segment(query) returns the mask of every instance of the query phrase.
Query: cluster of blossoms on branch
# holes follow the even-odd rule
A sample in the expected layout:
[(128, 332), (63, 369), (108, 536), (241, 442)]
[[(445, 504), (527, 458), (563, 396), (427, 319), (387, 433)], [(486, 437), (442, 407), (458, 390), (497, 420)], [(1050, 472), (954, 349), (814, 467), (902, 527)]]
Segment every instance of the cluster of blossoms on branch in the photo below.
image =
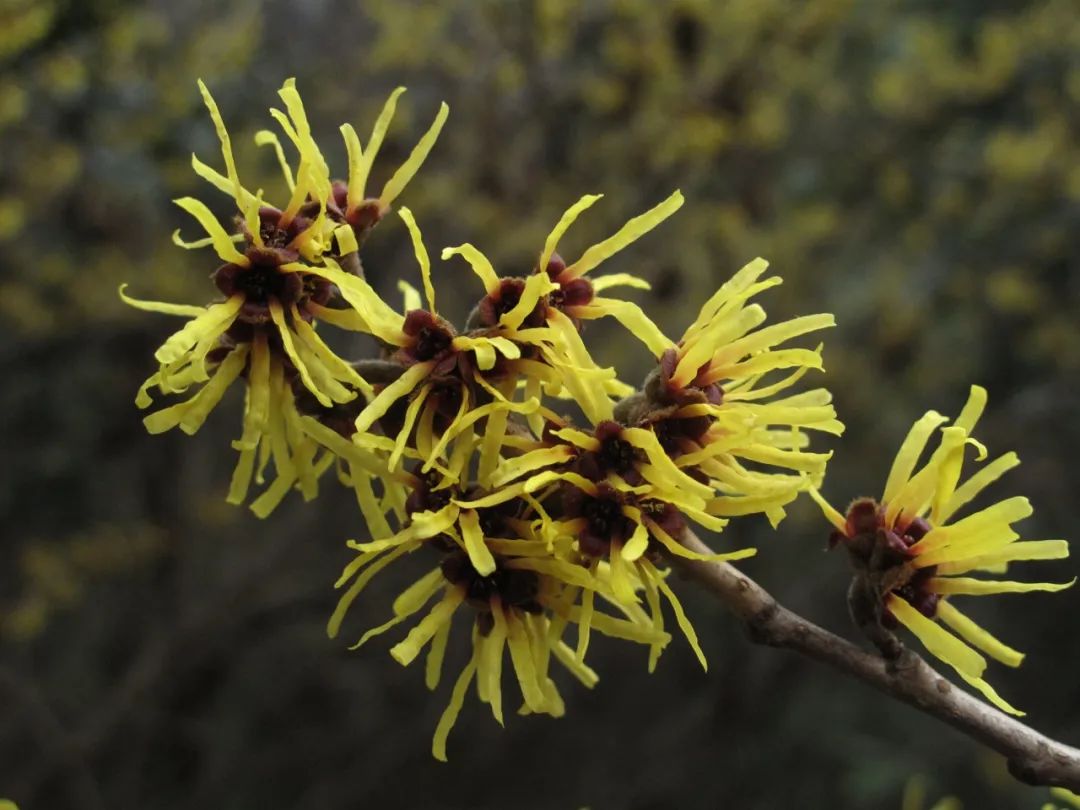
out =
[[(284, 109), (269, 111), (285, 136), (261, 130), (254, 141), (275, 151), (290, 195), (279, 209), (241, 184), (223, 117), (205, 86), (199, 84), (221, 142), (224, 174), (193, 157), (194, 171), (236, 202), (235, 227), (227, 228), (197, 199), (176, 200), (207, 233), (197, 241), (173, 240), (183, 248), (212, 248), (222, 263), (212, 277), (224, 300), (202, 307), (123, 299), (134, 306), (190, 319), (155, 352), (159, 367), (140, 389), (136, 402), (147, 409), (152, 394), (194, 394), (145, 417), (154, 434), (176, 427), (193, 434), (234, 383), (245, 388), (244, 414), (228, 501), (249, 504), (264, 518), (294, 489), (309, 501), (327, 477), (352, 489), (369, 530), (336, 585), (343, 592), (327, 628), (334, 637), (349, 609), (379, 571), (424, 549), (433, 567), (395, 598), (387, 620), (362, 635), (355, 647), (406, 622), (412, 626), (390, 653), (405, 666), (426, 651), (425, 680), (431, 690), (439, 685), (454, 616), (468, 613), (470, 651), (434, 737), (434, 756), (445, 760), (447, 739), (470, 685), (503, 723), (503, 666), (507, 653), (525, 713), (564, 714), (564, 704), (551, 673), (554, 661), (589, 688), (598, 680), (586, 660), (593, 632), (643, 645), (650, 672), (671, 638), (669, 615), (705, 667), (696, 634), (668, 580), (670, 557), (704, 558), (680, 543), (689, 522), (719, 532), (735, 517), (761, 513), (776, 527), (800, 492), (818, 493), (830, 454), (810, 450), (812, 433), (842, 434), (828, 391), (796, 387), (809, 371), (822, 372), (822, 347), (793, 347), (790, 342), (835, 325), (831, 314), (810, 315), (770, 325), (756, 298), (781, 281), (757, 258), (721, 285), (677, 341), (670, 338), (634, 303), (607, 294), (615, 287), (648, 288), (646, 281), (626, 273), (596, 273), (599, 266), (674, 214), (684, 202), (678, 191), (568, 262), (556, 252), (563, 235), (601, 196), (585, 195), (561, 216), (535, 257), (502, 272), (471, 243), (443, 249), (436, 269), (411, 211), (397, 209), (414, 247), (421, 290), (401, 278), (402, 309), (384, 301), (368, 281), (357, 252), (427, 157), (447, 117), (446, 105), (378, 197), (366, 196), (367, 180), (403, 89), (391, 94), (365, 145), (347, 123), (341, 129), (348, 155), (348, 180), (334, 180), (291, 80), (279, 90)], [(1067, 553), (1064, 542), (1016, 543), (1009, 525), (1031, 511), (1017, 498), (951, 524), (951, 516), (1016, 459), (1006, 455), (957, 489), (960, 466), (976, 418), (986, 397), (976, 394), (924, 469), (911, 475), (921, 448), (944, 420), (933, 413), (919, 422), (901, 451), (881, 505), (857, 500), (846, 517), (826, 509), (866, 572), (864, 591), (877, 627), (901, 621), (973, 685), (1004, 706), (980, 677), (986, 661), (933, 623), (936, 617), (995, 658), (1018, 664), (1018, 656), (947, 605), (947, 595), (990, 590), (952, 574)], [(638, 389), (596, 363), (581, 335), (587, 321), (611, 316), (655, 357), (655, 368)], [(477, 277), (475, 305), (459, 329), (436, 307), (436, 280), (470, 272)], [(324, 341), (326, 326), (371, 336), (374, 356), (351, 363)], [(745, 547), (705, 556), (710, 560), (739, 560), (756, 552)], [(996, 590), (1017, 590), (1018, 583), (995, 583)]]

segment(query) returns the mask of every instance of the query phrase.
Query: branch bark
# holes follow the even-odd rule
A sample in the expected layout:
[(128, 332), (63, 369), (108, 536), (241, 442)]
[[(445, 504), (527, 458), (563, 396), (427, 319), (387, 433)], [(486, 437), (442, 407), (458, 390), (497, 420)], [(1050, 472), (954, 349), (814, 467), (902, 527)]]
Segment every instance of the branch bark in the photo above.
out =
[[(727, 563), (694, 561), (672, 556), (670, 560), (674, 567), (709, 590), (743, 624), (752, 642), (792, 650), (839, 670), (951, 726), (1006, 757), (1011, 774), (1028, 785), (1061, 787), (1080, 792), (1080, 750), (1045, 736), (953, 685), (928, 665), (919, 655), (907, 648), (893, 663), (866, 651), (781, 606), (772, 595), (746, 575)], [(688, 529), (682, 543), (693, 551), (708, 554), (712, 551)]]

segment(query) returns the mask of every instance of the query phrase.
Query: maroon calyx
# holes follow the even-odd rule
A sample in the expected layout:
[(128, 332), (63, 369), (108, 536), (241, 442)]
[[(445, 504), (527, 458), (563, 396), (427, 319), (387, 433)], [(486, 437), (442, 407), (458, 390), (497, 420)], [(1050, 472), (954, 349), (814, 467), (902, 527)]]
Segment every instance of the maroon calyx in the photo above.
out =
[(287, 223), (282, 223), (283, 213), (270, 205), (259, 208), (259, 236), (263, 245), (256, 244), (246, 222), (240, 220), (240, 227), (248, 242), (244, 253), (248, 264), (225, 263), (211, 275), (215, 285), (227, 297), (243, 295), (244, 303), (237, 320), (251, 324), (264, 324), (271, 321), (270, 304), (276, 300), (288, 317), (294, 304), (306, 321), (312, 318), (304, 309), (308, 301), (324, 305), (333, 297), (334, 286), (318, 276), (286, 270), (282, 266), (297, 262), (301, 256), (293, 247), (294, 241), (313, 221), (300, 213)]
[(603, 557), (608, 553), (613, 542), (625, 543), (633, 533), (635, 526), (632, 520), (621, 513), (624, 500), (621, 494), (607, 483), (598, 483), (596, 495), (591, 495), (573, 486), (568, 486), (563, 490), (562, 503), (566, 519), (584, 518), (587, 524), (578, 537), (580, 553), (592, 557)]
[(407, 344), (398, 349), (393, 358), (408, 367), (423, 362), (436, 361), (438, 373), (445, 373), (453, 367), (453, 362), (443, 369), (446, 360), (454, 360), (455, 351), (451, 345), (456, 332), (451, 324), (437, 315), (425, 310), (411, 310), (406, 314), (402, 330), (409, 339)]
[(413, 488), (406, 500), (405, 507), (406, 513), (410, 515), (426, 511), (435, 512), (447, 506), (453, 498), (458, 497), (458, 489), (452, 486), (440, 489), (436, 488), (442, 480), (441, 476), (434, 470), (425, 473), (421, 472), (419, 461), (412, 472), (414, 479)]
[(652, 400), (660, 405), (674, 405), (681, 406), (693, 404), (704, 404), (721, 405), (724, 400), (723, 388), (717, 383), (700, 383), (699, 378), (709, 369), (710, 363), (705, 363), (698, 369), (694, 379), (686, 385), (676, 384), (672, 379), (678, 364), (678, 354), (676, 348), (669, 348), (661, 355), (655, 376), (646, 387)]
[[(491, 328), (497, 326), (501, 317), (512, 310), (519, 304), (526, 285), (525, 279), (517, 277), (504, 277), (499, 279), (499, 285), (494, 291), (489, 293), (477, 303), (476, 316), (476, 324), (482, 327)], [(523, 328), (535, 328), (544, 325), (546, 318), (546, 303), (541, 299), (521, 323)]]
[[(936, 616), (937, 608), (942, 598), (940, 594), (930, 592), (928, 588), (929, 581), (936, 575), (936, 566), (930, 566), (915, 572), (904, 585), (894, 588), (892, 592), (906, 601), (926, 617), (931, 619)], [(898, 625), (898, 621), (887, 607), (883, 610), (882, 622), (888, 629), (895, 629)]]
[[(892, 527), (886, 524), (886, 506), (871, 498), (860, 498), (850, 503), (845, 516), (845, 532), (833, 532), (830, 538), (830, 547), (842, 543), (849, 552), (857, 568), (869, 575), (878, 583), (879, 593), (892, 593), (903, 598), (928, 618), (934, 618), (941, 596), (928, 590), (929, 583), (936, 574), (936, 565), (917, 569), (909, 564), (913, 556), (911, 548), (931, 530), (929, 523), (921, 517), (898, 521)], [(898, 625), (896, 619), (883, 604), (882, 622), (886, 628), (893, 629)]]
[(552, 281), (559, 284), (559, 288), (549, 293), (546, 299), (548, 306), (562, 311), (572, 318), (574, 317), (573, 308), (590, 304), (595, 296), (595, 292), (592, 283), (585, 277), (572, 277), (566, 273), (567, 267), (566, 263), (557, 253), (553, 253), (547, 265), (544, 270)]
[(683, 453), (695, 451), (702, 443), (707, 432), (715, 420), (711, 417), (702, 415), (685, 417), (675, 415), (681, 406), (670, 406), (654, 410), (647, 414), (640, 426), (651, 428), (661, 446), (671, 458), (676, 458)]
[(464, 588), (466, 601), (478, 611), (477, 622), (480, 633), (486, 636), (495, 625), (491, 612), (491, 599), (498, 596), (504, 608), (515, 609), (534, 614), (540, 613), (543, 609), (538, 599), (540, 592), (540, 580), (535, 572), (504, 567), (500, 558), (496, 557), (496, 570), (486, 577), (475, 570), (466, 552), (458, 549), (445, 556), (440, 565), (443, 576), (450, 584)]
[(580, 452), (574, 464), (574, 471), (591, 481), (602, 482), (610, 474), (616, 474), (635, 487), (644, 481), (636, 466), (644, 460), (644, 453), (622, 437), (624, 426), (612, 420), (604, 420), (597, 425), (594, 434), (600, 445), (597, 450)]

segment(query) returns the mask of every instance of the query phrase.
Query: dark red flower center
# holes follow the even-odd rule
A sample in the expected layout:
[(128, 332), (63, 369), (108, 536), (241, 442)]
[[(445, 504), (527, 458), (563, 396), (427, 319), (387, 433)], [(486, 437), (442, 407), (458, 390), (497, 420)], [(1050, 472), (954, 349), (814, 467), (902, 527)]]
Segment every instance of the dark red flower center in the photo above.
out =
[(467, 601), (479, 611), (477, 619), (480, 631), (485, 635), (492, 629), (493, 621), (490, 611), (492, 597), (498, 596), (504, 607), (517, 609), (531, 613), (540, 613), (543, 608), (537, 600), (540, 589), (539, 577), (535, 572), (502, 567), (498, 558), (496, 570), (486, 577), (478, 573), (464, 551), (458, 550), (450, 553), (441, 561), (441, 569), (444, 577), (450, 583), (464, 588)]

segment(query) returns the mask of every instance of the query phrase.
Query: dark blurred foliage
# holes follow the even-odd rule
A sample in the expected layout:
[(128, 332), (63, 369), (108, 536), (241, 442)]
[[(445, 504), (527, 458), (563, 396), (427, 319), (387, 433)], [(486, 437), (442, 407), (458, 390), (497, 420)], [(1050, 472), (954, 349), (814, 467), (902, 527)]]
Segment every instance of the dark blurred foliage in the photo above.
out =
[[(378, 645), (350, 654), (323, 633), (346, 540), (362, 526), (348, 494), (330, 487), (308, 508), (292, 499), (266, 523), (223, 503), (240, 403), (220, 408), (197, 438), (145, 436), (132, 399), (170, 322), (123, 309), (114, 291), (125, 280), (140, 297), (199, 302), (210, 298), (208, 258), (174, 249), (168, 234), (186, 222), (168, 200), (186, 192), (212, 198), (187, 167), (191, 150), (212, 159), (217, 147), (194, 85), (200, 75), (213, 88), (239, 147), (240, 172), (277, 195), (271, 156), (250, 144), (282, 79), (295, 74), (333, 166), (344, 167), (336, 126), (347, 119), (365, 132), (391, 87), (409, 85), (377, 169), (396, 166), (444, 98), (453, 112), (440, 143), (406, 195), (432, 246), (472, 241), (510, 270), (526, 271), (561, 210), (587, 191), (608, 195), (566, 239), (570, 255), (680, 186), (689, 203), (674, 219), (610, 264), (649, 277), (655, 289), (640, 299), (669, 334), (679, 334), (708, 293), (755, 254), (768, 257), (787, 283), (770, 297), (774, 318), (828, 309), (842, 324), (827, 340), (828, 377), (849, 432), (839, 445), (825, 493), (835, 500), (877, 492), (906, 426), (930, 406), (954, 414), (973, 381), (989, 386), (992, 404), (980, 434), (993, 450), (1018, 449), (1025, 463), (998, 488), (1032, 496), (1031, 538), (1075, 535), (1080, 389), (1080, 9), (1074, 0), (862, 0), (680, 2), (531, 0), (241, 2), (86, 0), (0, 0), (0, 295), (3, 433), (0, 472), (0, 788), (24, 808), (654, 808), (894, 808), (911, 773), (927, 774), (931, 795), (957, 794), (967, 807), (1036, 808), (1046, 793), (1013, 785), (1000, 762), (963, 737), (846, 679), (788, 654), (753, 648), (707, 596), (681, 588), (712, 664), (707, 676), (678, 642), (649, 677), (643, 651), (596, 642), (597, 690), (567, 686), (567, 719), (513, 718), (503, 732), (473, 703), (452, 736), (449, 766), (430, 759), (430, 735), (447, 694), (427, 694), (417, 669), (401, 670)], [(993, 671), (991, 679), (1042, 731), (1080, 741), (1080, 590), (979, 601), (974, 615), (1031, 655), (1021, 672)], [(846, 561), (824, 553), (825, 524), (805, 503), (776, 533), (750, 519), (729, 530), (762, 549), (747, 569), (789, 605), (845, 633)], [(405, 229), (391, 216), (364, 249), (369, 273), (389, 296), (399, 275), (417, 280)], [(612, 330), (591, 327), (587, 340), (631, 379), (646, 370), (644, 354)], [(353, 632), (378, 622), (398, 581), (378, 582), (351, 620)], [(436, 279), (465, 313), (474, 281), (463, 266), (437, 264)]]

